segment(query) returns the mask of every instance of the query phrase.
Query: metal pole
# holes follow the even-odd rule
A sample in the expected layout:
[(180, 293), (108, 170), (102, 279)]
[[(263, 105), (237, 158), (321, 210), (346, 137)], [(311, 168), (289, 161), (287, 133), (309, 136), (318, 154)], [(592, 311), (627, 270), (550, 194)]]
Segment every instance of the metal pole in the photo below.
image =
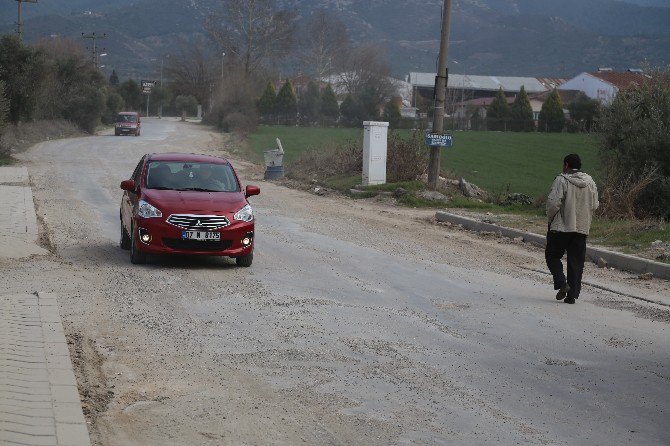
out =
[(164, 57), (162, 57), (161, 60), (160, 82), (161, 94), (159, 108), (159, 119), (163, 118), (162, 117), (163, 97), (164, 97), (163, 80), (163, 69)]
[(221, 80), (223, 83), (224, 75), (224, 58), (226, 53), (224, 52), (222, 52), (221, 67)]
[[(433, 133), (442, 133), (444, 129), (444, 118), (447, 86), (448, 82), (448, 44), (450, 31), (452, 0), (444, 0), (442, 19), (441, 41), (438, 65), (438, 71), (435, 83), (435, 98), (433, 128)], [(437, 189), (440, 170), (440, 147), (430, 147), (430, 158), (428, 172), (428, 186), (433, 190)]]
[(147, 96), (146, 107), (146, 115), (144, 116), (148, 117), (149, 115), (149, 101), (150, 93), (149, 93), (145, 96)]

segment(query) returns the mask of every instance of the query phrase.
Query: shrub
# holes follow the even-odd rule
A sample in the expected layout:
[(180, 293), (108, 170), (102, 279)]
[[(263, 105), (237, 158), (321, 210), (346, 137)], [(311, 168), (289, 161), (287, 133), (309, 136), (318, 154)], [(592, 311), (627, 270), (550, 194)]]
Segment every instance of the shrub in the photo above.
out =
[[(331, 144), (316, 148), (311, 148), (303, 152), (298, 159), (287, 168), (287, 175), (291, 178), (302, 180), (323, 179), (335, 176), (360, 174), (362, 170), (363, 158), (363, 149), (359, 142), (350, 141), (337, 147)], [(425, 146), (421, 131), (416, 131), (407, 140), (394, 132), (388, 139), (387, 166), (387, 181), (392, 182), (411, 181), (419, 179), (427, 170), (429, 150)]]
[(388, 142), (387, 165), (387, 180), (390, 182), (409, 181), (416, 180), (427, 172), (429, 153), (429, 149), (426, 147), (422, 132), (416, 131), (407, 139), (402, 138), (398, 133), (392, 133)]
[[(605, 183), (603, 192), (605, 208), (610, 215), (615, 216), (620, 211), (624, 217), (633, 214), (639, 217), (655, 216), (670, 219), (670, 156), (670, 140), (668, 136), (670, 129), (670, 83), (663, 81), (664, 76), (670, 77), (670, 69), (659, 73), (648, 83), (636, 89), (631, 89), (620, 92), (611, 105), (603, 110), (600, 122), (601, 140), (600, 153), (604, 165)], [(630, 193), (625, 193), (626, 189), (630, 189)]]

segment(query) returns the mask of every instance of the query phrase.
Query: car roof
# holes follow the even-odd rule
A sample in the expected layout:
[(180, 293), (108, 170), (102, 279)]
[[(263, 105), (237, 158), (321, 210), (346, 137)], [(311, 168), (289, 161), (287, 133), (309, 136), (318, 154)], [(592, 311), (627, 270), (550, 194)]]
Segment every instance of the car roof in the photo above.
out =
[(119, 112), (118, 115), (138, 115), (138, 113), (136, 112)]
[(199, 154), (171, 152), (173, 153), (158, 153), (150, 154), (148, 161), (156, 161), (179, 162), (185, 162), (221, 164), (230, 164), (228, 160), (213, 156)]

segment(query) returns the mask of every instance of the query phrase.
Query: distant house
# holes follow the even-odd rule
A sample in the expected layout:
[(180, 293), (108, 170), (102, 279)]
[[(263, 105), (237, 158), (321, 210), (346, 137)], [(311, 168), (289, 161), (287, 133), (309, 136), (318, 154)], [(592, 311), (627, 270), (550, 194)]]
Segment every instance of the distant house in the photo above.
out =
[(651, 78), (640, 70), (633, 69), (623, 72), (617, 72), (607, 68), (592, 72), (584, 72), (571, 79), (560, 86), (558, 90), (577, 90), (586, 94), (589, 98), (598, 100), (605, 105), (610, 104), (615, 98), (619, 91), (631, 88), (636, 88), (648, 82)]
[[(447, 110), (448, 114), (455, 112), (455, 106), (474, 99), (487, 98), (493, 98), (501, 87), (508, 97), (515, 97), (523, 86), (528, 94), (541, 93), (551, 91), (561, 85), (566, 80), (559, 78), (514, 77), (504, 76), (490, 76), (455, 74), (449, 74), (447, 98), (452, 110)], [(423, 73), (411, 72), (406, 78), (412, 89), (412, 105), (419, 107), (425, 102), (432, 103), (436, 73)]]

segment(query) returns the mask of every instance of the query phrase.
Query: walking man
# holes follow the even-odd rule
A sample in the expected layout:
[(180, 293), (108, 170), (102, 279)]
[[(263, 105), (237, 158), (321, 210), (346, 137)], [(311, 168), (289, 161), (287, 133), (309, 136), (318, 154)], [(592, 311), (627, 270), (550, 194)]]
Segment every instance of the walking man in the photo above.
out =
[[(547, 265), (553, 277), (554, 289), (559, 291), (555, 298), (569, 304), (574, 304), (580, 293), (586, 250), (586, 240), (590, 229), (593, 213), (599, 206), (597, 187), (591, 176), (581, 171), (581, 160), (578, 154), (570, 154), (564, 158), (563, 173), (557, 176), (553, 183), (551, 190), (547, 199), (548, 233), (545, 254)], [(563, 264), (561, 260), (567, 250), (567, 279), (563, 269)]]

